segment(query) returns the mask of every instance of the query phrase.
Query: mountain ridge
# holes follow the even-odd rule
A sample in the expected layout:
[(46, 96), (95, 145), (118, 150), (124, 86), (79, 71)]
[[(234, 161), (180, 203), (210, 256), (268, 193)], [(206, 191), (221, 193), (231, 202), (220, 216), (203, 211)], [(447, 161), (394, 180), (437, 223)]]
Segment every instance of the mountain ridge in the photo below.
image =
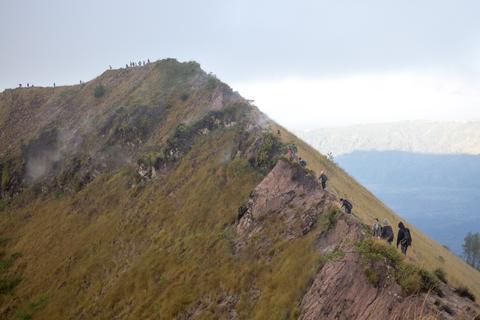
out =
[[(389, 218), (394, 225), (401, 219), (333, 163), (264, 115), (225, 84), (201, 70), (197, 62), (181, 63), (169, 58), (143, 67), (107, 71), (83, 86), (47, 88), (23, 88), (0, 93), (0, 155), (2, 174), (2, 211), (0, 219), (1, 246), (9, 265), (0, 275), (10, 282), (10, 295), (0, 295), (2, 317), (13, 318), (25, 315), (39, 319), (132, 318), (197, 318), (262, 319), (268, 315), (280, 318), (306, 317), (308, 305), (323, 311), (311, 298), (302, 299), (324, 270), (325, 264), (338, 271), (334, 250), (321, 251), (315, 244), (329, 234), (322, 228), (355, 218), (355, 225), (371, 224), (373, 217)], [(480, 292), (480, 277), (455, 256), (411, 227), (415, 242), (407, 262), (430, 269), (445, 267), (451, 285), (468, 284), (474, 293)], [(310, 210), (302, 204), (317, 198), (316, 173), (324, 168), (330, 176), (328, 192), (332, 206), (338, 197), (347, 197), (353, 201), (356, 218), (340, 214), (338, 219), (322, 211)], [(274, 194), (266, 196), (267, 201), (280, 201), (278, 216), (267, 205), (260, 216), (253, 215), (250, 204), (261, 191), (261, 183), (267, 183), (279, 172), (285, 175), (286, 187), (294, 189), (292, 208), (283, 202), (290, 192), (283, 188), (278, 199)], [(283, 158), (289, 143), (294, 143), (308, 163), (309, 171)], [(249, 216), (253, 217), (253, 228), (259, 236), (249, 236), (252, 229), (242, 235), (241, 226)], [(366, 280), (363, 268), (357, 268), (359, 276), (372, 293), (381, 291)], [(451, 317), (432, 301), (427, 309), (447, 319)], [(388, 253), (380, 243), (369, 248), (382, 256)], [(345, 316), (354, 314), (344, 304), (336, 312)], [(444, 303), (452, 303), (456, 297), (440, 284), (448, 296)], [(94, 93), (99, 86), (106, 88), (103, 96), (95, 97)], [(476, 309), (465, 298), (460, 302), (469, 306), (471, 315)], [(334, 237), (333, 247), (341, 249), (339, 239)], [(389, 260), (385, 257), (379, 265), (386, 266)], [(417, 277), (417, 268), (410, 275)]]

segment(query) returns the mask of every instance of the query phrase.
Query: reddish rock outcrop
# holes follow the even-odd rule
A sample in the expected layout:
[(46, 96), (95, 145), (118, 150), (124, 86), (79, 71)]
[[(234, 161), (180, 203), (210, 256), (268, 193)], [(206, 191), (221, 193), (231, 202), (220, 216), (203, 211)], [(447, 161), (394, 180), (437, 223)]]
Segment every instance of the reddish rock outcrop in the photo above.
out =
[[(389, 265), (380, 261), (373, 266), (385, 275), (375, 287), (367, 277), (361, 255), (356, 248), (357, 244), (368, 236), (365, 228), (355, 216), (340, 212), (338, 202), (334, 195), (321, 189), (313, 173), (282, 158), (266, 177), (255, 189), (239, 218), (236, 228), (239, 239), (236, 243), (236, 252), (240, 251), (254, 240), (258, 256), (264, 254), (271, 245), (270, 237), (264, 234), (266, 223), (279, 222), (278, 233), (286, 239), (293, 239), (303, 236), (315, 229), (315, 245), (322, 256), (335, 255), (335, 257), (326, 260), (315, 276), (313, 281), (300, 302), (300, 319), (305, 320), (328, 319), (459, 319), (471, 319), (475, 317), (478, 306), (467, 299), (460, 298), (444, 283), (439, 284), (442, 297), (435, 293), (421, 294), (406, 296), (399, 285), (389, 274)], [(328, 224), (322, 228), (314, 228), (322, 218)]]

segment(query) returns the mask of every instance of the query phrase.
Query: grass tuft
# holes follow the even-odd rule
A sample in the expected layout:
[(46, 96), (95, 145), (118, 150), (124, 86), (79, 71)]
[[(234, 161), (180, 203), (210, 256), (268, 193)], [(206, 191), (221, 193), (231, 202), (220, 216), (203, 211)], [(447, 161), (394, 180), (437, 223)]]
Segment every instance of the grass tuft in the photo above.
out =
[(476, 301), (476, 297), (474, 295), (469, 289), (468, 287), (464, 286), (460, 286), (455, 289), (455, 293), (456, 293), (461, 297), (467, 298), (474, 302)]
[[(393, 247), (380, 240), (369, 238), (357, 244), (357, 249), (362, 256), (366, 276), (374, 286), (378, 286), (384, 277), (386, 273), (391, 275), (401, 287), (404, 293), (408, 295), (415, 294), (422, 292), (434, 291), (439, 293), (439, 288), (438, 281), (433, 274), (412, 264), (406, 262), (401, 254)], [(389, 266), (388, 270), (384, 270), (386, 266)]]
[(439, 280), (446, 284), (448, 284), (445, 271), (441, 268), (438, 268), (434, 270), (434, 274), (436, 275)]

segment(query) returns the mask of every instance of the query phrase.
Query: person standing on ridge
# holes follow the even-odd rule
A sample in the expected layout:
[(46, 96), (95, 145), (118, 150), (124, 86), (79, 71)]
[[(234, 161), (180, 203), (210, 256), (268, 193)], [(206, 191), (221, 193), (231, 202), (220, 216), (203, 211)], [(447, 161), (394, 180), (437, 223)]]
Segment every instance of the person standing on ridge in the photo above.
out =
[(291, 148), (289, 147), (287, 151), (287, 155), (289, 160), (292, 161), (293, 161), (293, 152)]
[(405, 227), (403, 223), (401, 221), (398, 225), (399, 229), (397, 239), (397, 249), (400, 243), (401, 247), (401, 250), (404, 255), (406, 255), (407, 250), (410, 245), (411, 247), (412, 239), (411, 234), (409, 229)]
[(320, 174), (319, 179), (321, 183), (322, 189), (325, 190), (326, 188), (326, 184), (328, 180), (328, 178), (326, 174), (325, 174), (323, 170), (322, 170)]
[(375, 218), (375, 221), (372, 227), (372, 232), (374, 237), (379, 238), (381, 237), (382, 233), (382, 227), (380, 223), (378, 218)]
[(352, 212), (353, 206), (351, 202), (349, 200), (341, 198), (340, 200), (341, 206), (341, 207), (345, 209), (345, 211), (347, 214), (351, 214)]
[(385, 240), (391, 245), (394, 239), (394, 235), (392, 227), (391, 227), (389, 222), (388, 219), (385, 218), (383, 221), (383, 226), (381, 229), (381, 238)]
[(300, 157), (299, 158), (299, 163), (301, 167), (305, 168), (307, 165), (307, 164), (306, 160), (305, 160)]

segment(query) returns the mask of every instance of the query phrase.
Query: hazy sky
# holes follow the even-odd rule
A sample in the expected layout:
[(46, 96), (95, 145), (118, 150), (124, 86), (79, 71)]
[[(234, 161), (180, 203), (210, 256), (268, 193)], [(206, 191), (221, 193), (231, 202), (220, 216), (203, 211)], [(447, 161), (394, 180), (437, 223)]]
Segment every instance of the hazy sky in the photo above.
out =
[(38, 85), (71, 84), (91, 79), (111, 65), (117, 68), (132, 60), (174, 57), (180, 60), (196, 60), (208, 71), (216, 74), (247, 98), (254, 99), (257, 105), (275, 119), (292, 128), (300, 128), (415, 119), (440, 120), (480, 120), (480, 1), (402, 0), (300, 1), (237, 1), (233, 0), (173, 1), (136, 1), (0, 0), (0, 90), (28, 82)]

